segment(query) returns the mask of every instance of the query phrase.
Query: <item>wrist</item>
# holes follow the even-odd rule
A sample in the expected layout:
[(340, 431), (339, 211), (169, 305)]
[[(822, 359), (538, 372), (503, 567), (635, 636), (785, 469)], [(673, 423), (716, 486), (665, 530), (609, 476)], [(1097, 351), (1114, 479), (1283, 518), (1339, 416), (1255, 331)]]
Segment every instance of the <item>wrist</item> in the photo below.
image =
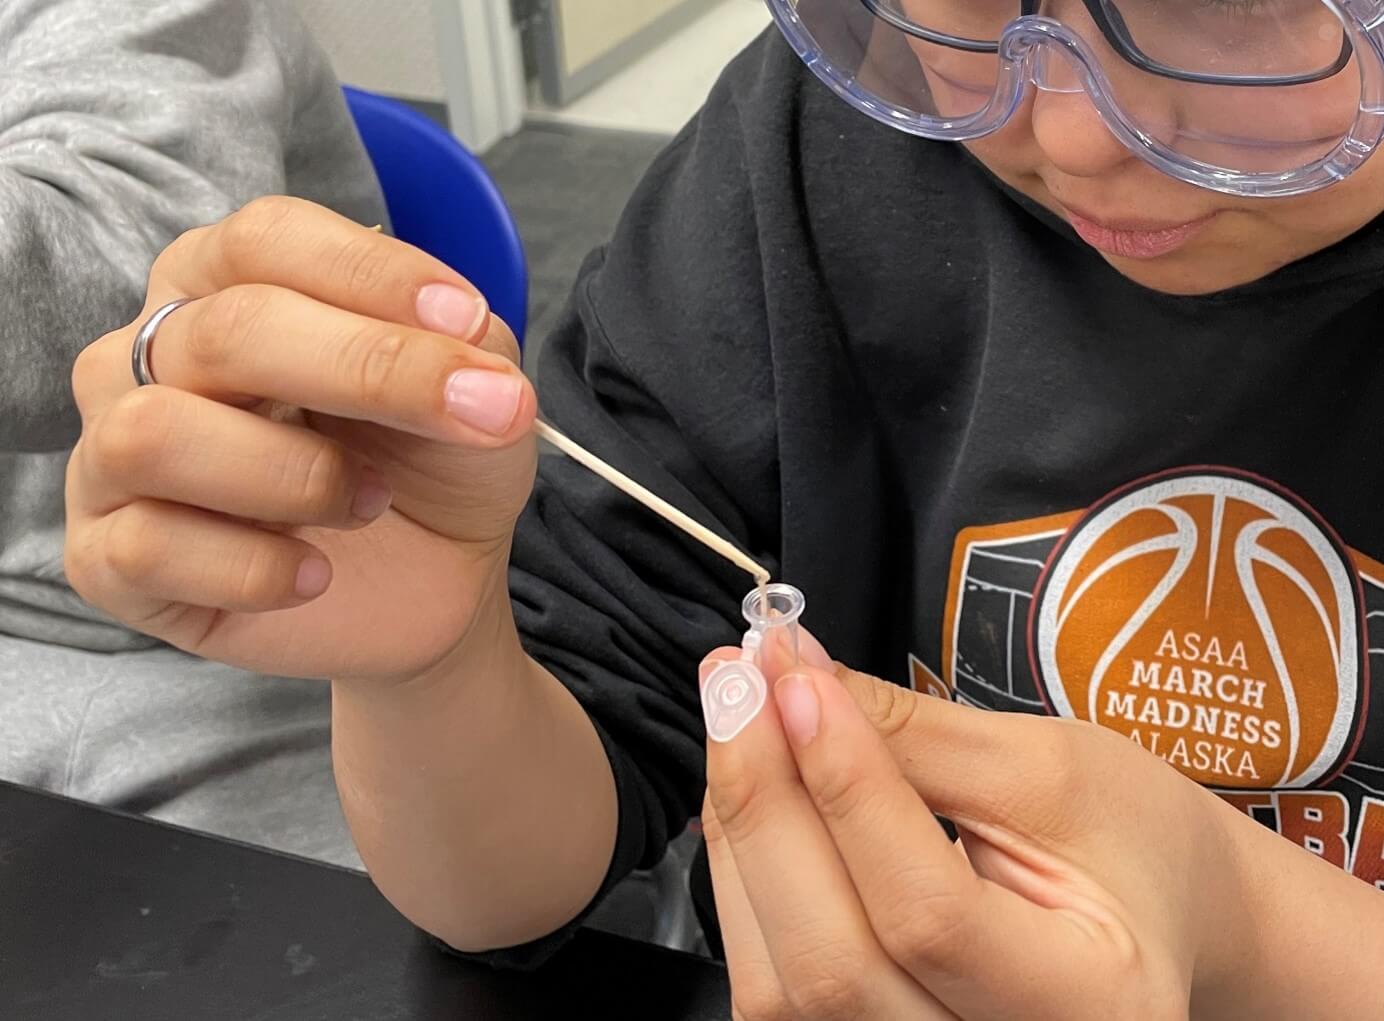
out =
[(441, 591), (420, 591), (412, 595), (425, 622), (420, 639), (409, 648), (396, 638), (402, 652), (394, 657), (398, 667), (392, 670), (333, 676), (333, 690), (363, 699), (382, 698), (392, 699), (439, 687), (455, 688), (470, 677), (484, 676), (522, 654), (508, 593), (508, 547), (507, 543), (479, 554), (464, 550), (450, 568), (456, 583), (444, 586)]
[[(1212, 819), (1211, 833), (1216, 839), (1218, 867), (1208, 877), (1213, 886), (1210, 896), (1198, 898), (1203, 908), (1196, 922), (1201, 941), (1197, 954), (1192, 995), (1192, 1017), (1254, 1016), (1268, 1017), (1260, 1011), (1244, 1014), (1249, 1004), (1261, 1005), (1267, 980), (1264, 972), (1268, 950), (1265, 941), (1266, 891), (1282, 880), (1266, 874), (1262, 837), (1279, 838), (1208, 791), (1208, 804)], [(1206, 905), (1215, 905), (1208, 914)]]
[(1357, 1016), (1362, 1004), (1375, 1002), (1371, 988), (1377, 960), (1384, 959), (1384, 895), (1222, 802), (1234, 871), (1228, 889), (1238, 902), (1238, 917), (1227, 925), (1206, 917), (1205, 971), (1198, 967), (1198, 988), (1204, 995), (1194, 998), (1194, 1016), (1217, 1017), (1230, 1016), (1289, 1021)]

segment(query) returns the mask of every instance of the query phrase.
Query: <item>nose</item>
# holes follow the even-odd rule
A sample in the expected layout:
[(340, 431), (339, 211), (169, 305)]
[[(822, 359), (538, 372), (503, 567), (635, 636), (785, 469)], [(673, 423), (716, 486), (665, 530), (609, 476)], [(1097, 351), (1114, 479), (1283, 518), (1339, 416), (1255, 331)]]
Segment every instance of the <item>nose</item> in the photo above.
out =
[[(1055, 168), (1073, 177), (1094, 177), (1108, 173), (1136, 156), (1109, 130), (1086, 89), (1093, 87), (1086, 64), (1093, 59), (1099, 60), (1107, 81), (1126, 97), (1140, 95), (1141, 90), (1128, 88), (1127, 73), (1134, 71), (1111, 51), (1084, 11), (1071, 11), (1061, 24), (1082, 40), (1089, 55), (1080, 56), (1050, 37), (1040, 41), (1025, 54), (1025, 67), (1032, 95), (1030, 114), (1034, 140)], [(1049, 8), (1065, 5), (1042, 3), (1043, 13), (1050, 14)]]
[(1050, 91), (1035, 86), (1031, 115), (1032, 130), (1036, 142), (1055, 168), (1070, 176), (1088, 178), (1108, 173), (1128, 161), (1136, 158), (1109, 130), (1089, 98), (1084, 91)]

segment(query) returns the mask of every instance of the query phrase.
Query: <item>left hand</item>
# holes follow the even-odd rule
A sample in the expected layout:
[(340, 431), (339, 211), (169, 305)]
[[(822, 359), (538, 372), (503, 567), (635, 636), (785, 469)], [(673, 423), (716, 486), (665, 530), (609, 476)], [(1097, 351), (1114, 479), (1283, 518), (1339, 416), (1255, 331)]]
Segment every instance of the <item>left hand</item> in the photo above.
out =
[[(758, 718), (729, 744), (710, 743), (704, 825), (737, 1016), (745, 1021), (852, 1018), (1074, 1019), (1186, 1018), (1194, 1005), (1221, 1017), (1236, 1009), (1220, 978), (1237, 967), (1226, 957), (1251, 943), (1232, 830), (1252, 823), (1167, 765), (1115, 733), (1072, 721), (978, 711), (908, 691), (840, 668), (800, 666), (772, 681), (775, 695)], [(932, 812), (951, 818), (962, 834), (961, 848), (950, 843)], [(707, 660), (702, 675), (730, 653), (724, 649)]]

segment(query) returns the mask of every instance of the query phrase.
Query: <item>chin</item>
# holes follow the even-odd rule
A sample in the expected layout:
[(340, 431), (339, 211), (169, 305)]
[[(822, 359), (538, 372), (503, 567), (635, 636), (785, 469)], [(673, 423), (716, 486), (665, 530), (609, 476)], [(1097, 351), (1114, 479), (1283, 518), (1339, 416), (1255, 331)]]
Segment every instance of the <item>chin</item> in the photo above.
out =
[(1257, 260), (1252, 264), (1244, 264), (1244, 249), (1237, 245), (1229, 250), (1220, 246), (1208, 246), (1205, 250), (1180, 252), (1162, 258), (1149, 260), (1131, 259), (1100, 253), (1107, 263), (1119, 273), (1142, 287), (1175, 296), (1203, 296), (1218, 293), (1253, 282), (1271, 274), (1292, 260)]
[(1176, 296), (1204, 296), (1224, 291), (1256, 280), (1272, 271), (1267, 268), (1262, 272), (1227, 272), (1227, 267), (1210, 265), (1194, 266), (1187, 260), (1179, 260), (1179, 265), (1158, 265), (1163, 260), (1143, 260), (1127, 259), (1106, 255), (1104, 260), (1122, 275), (1139, 285), (1151, 290)]

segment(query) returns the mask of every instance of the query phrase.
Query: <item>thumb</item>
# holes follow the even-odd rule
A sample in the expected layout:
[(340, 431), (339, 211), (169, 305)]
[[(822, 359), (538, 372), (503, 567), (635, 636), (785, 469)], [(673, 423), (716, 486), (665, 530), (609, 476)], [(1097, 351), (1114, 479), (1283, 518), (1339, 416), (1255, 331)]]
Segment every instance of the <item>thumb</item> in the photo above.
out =
[(799, 623), (796, 656), (788, 629), (772, 629), (761, 650), (761, 670), (772, 690), (782, 676), (805, 667), (833, 674), (892, 752), (912, 786), (940, 813), (959, 810), (970, 816), (987, 817), (1008, 807), (1009, 797), (998, 807), (996, 792), (1009, 792), (1014, 784), (1002, 778), (1013, 775), (1016, 759), (1033, 756), (1032, 742), (1016, 741), (1016, 731), (1031, 725), (1032, 718), (993, 713), (939, 699), (853, 669), (833, 660), (819, 640)]
[[(1061, 727), (1038, 732), (1047, 721), (1033, 717), (994, 713), (943, 700), (832, 662), (824, 668), (809, 659), (809, 642), (800, 642), (801, 664), (831, 672), (893, 755), (909, 783), (937, 813), (982, 819), (1007, 818), (1026, 809), (1041, 809), (1032, 793), (1035, 783), (1052, 769), (1048, 754), (1063, 735)], [(785, 658), (777, 661), (783, 674), (790, 671), (792, 663)], [(774, 655), (786, 657), (792, 653), (781, 648)], [(808, 636), (813, 649), (821, 649), (815, 638)], [(771, 677), (771, 687), (781, 674)]]
[(761, 669), (771, 688), (784, 675), (800, 667), (805, 666), (832, 673), (847, 690), (876, 729), (888, 737), (903, 729), (902, 716), (911, 714), (912, 708), (909, 699), (915, 694), (909, 690), (836, 662), (818, 639), (805, 627), (798, 624), (796, 650), (787, 629), (773, 629), (761, 649)]
[(912, 716), (914, 692), (866, 673), (854, 670), (834, 660), (819, 640), (806, 628), (799, 624), (797, 628), (797, 642), (795, 651), (788, 629), (773, 629), (762, 647), (760, 657), (761, 669), (771, 688), (782, 676), (804, 666), (832, 673), (853, 698), (869, 720), (887, 740), (908, 728), (905, 718)]

